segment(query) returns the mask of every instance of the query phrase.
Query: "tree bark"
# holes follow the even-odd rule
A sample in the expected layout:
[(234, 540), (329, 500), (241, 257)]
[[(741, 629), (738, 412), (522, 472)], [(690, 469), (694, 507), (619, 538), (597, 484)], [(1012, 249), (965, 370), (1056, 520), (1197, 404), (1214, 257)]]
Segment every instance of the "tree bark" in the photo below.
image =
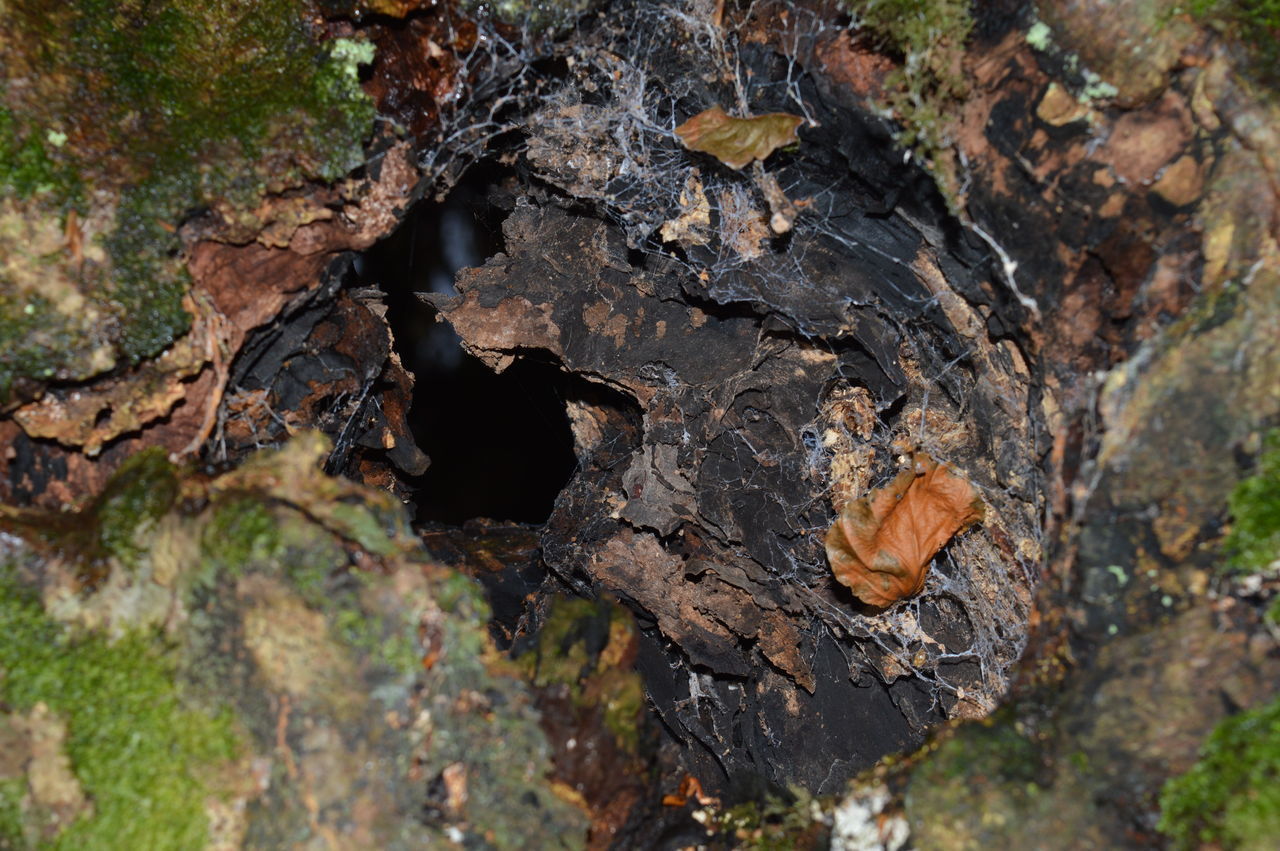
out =
[[(473, 355), (498, 372), (522, 358), (551, 362), (562, 374), (577, 467), (537, 535), (541, 562), (528, 557), (530, 529), (481, 523), (467, 530), (427, 530), (426, 549), (477, 574), (490, 590), (502, 643), (534, 642), (552, 589), (617, 600), (636, 618), (636, 634), (588, 657), (635, 660), (666, 749), (650, 762), (610, 738), (604, 748), (637, 775), (655, 765), (663, 792), (689, 774), (677, 808), (637, 783), (575, 801), (595, 824), (591, 845), (646, 837), (732, 802), (793, 788), (828, 798), (824, 811), (878, 815), (883, 846), (906, 824), (919, 848), (1088, 841), (1105, 846), (1158, 844), (1159, 792), (1224, 716), (1274, 699), (1280, 655), (1262, 616), (1278, 580), (1232, 578), (1219, 548), (1229, 496), (1280, 415), (1279, 107), (1227, 40), (1155, 3), (977, 4), (974, 18), (923, 14), (891, 25), (854, 3), (855, 27), (828, 4), (671, 4), (643, 0), (543, 31), (406, 4), (377, 4), (378, 17), (335, 12), (324, 35), (372, 40), (378, 53), (364, 86), (399, 132), (375, 135), (364, 165), (339, 182), (302, 170), (244, 200), (215, 196), (179, 223), (190, 330), (131, 361), (115, 325), (89, 325), (52, 375), (6, 363), (0, 490), (23, 581), (47, 590), (65, 578), (59, 556), (30, 556), (37, 514), (79, 505), (94, 519), (110, 501), (112, 472), (141, 448), (156, 447), (235, 481), (253, 451), (307, 428), (330, 435), (324, 469), (409, 498), (428, 461), (412, 440), (413, 379), (396, 354), (382, 292), (353, 286), (352, 255), (388, 236), (419, 197), (446, 192), (470, 163), (490, 157), (509, 167), (487, 201), (502, 220), (501, 251), (456, 277), (456, 295), (425, 296)], [(918, 593), (871, 607), (831, 574), (823, 539), (842, 510), (872, 512), (877, 490), (938, 461), (982, 503), (927, 548), (929, 515), (894, 532), (910, 547), (937, 549)], [(428, 830), (483, 830), (489, 791), (507, 788), (497, 758), (443, 760), (426, 749), (433, 788), (393, 794), (432, 800)], [(797, 143), (731, 164), (683, 146), (678, 125), (716, 106), (740, 118), (783, 112), (799, 119)], [(519, 773), (549, 769), (524, 707), (536, 698), (553, 745), (608, 725), (535, 676), (529, 689), (498, 679), (516, 708), (490, 710), (523, 737)], [(33, 243), (64, 227), (56, 280), (88, 296), (123, 264), (81, 248), (77, 219), (15, 192), (0, 215), (27, 219)], [(399, 576), (400, 556), (361, 561), (370, 539), (335, 521), (355, 492), (332, 491), (332, 500), (280, 496), (264, 474), (243, 487), (276, 508), (292, 507), (341, 542), (329, 582), (371, 568)], [(446, 666), (423, 682), (464, 724), (463, 675)], [(220, 479), (175, 472), (186, 498), (218, 504)], [(114, 549), (75, 592), (89, 595), (129, 567)], [(213, 508), (164, 508), (185, 539), (212, 521)], [(873, 775), (862, 772), (942, 729), (939, 746)], [(303, 783), (296, 829), (317, 836), (355, 822), (308, 819)], [(262, 609), (278, 564), (234, 592)], [(428, 569), (431, 589), (408, 616), (428, 618), (448, 580)], [(23, 706), (10, 728), (59, 731), (40, 711)], [(529, 808), (519, 809), (493, 843), (516, 842)], [(559, 778), (600, 777), (560, 752)], [(30, 268), (14, 262), (4, 285), (25, 294)], [(271, 750), (264, 719), (251, 715), (255, 753)], [(521, 428), (522, 399), (509, 399), (510, 429)], [(1003, 829), (994, 837), (981, 814), (999, 811)], [(566, 826), (574, 813), (543, 801)], [(73, 133), (70, 151), (97, 150)]]

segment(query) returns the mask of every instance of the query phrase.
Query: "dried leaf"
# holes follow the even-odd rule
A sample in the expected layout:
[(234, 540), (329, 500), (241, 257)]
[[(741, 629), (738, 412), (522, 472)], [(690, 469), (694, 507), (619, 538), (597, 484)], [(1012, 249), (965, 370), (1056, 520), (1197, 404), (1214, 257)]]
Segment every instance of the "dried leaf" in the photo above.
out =
[(984, 507), (973, 486), (945, 466), (921, 452), (914, 455), (912, 468), (903, 471), (889, 485), (847, 503), (825, 538), (827, 556), (835, 577), (865, 603), (880, 609), (917, 593), (923, 588), (931, 559), (955, 534), (982, 518)]
[(701, 112), (675, 129), (687, 149), (710, 154), (733, 169), (739, 169), (755, 160), (763, 160), (776, 149), (799, 141), (795, 130), (804, 121), (801, 117), (783, 113), (774, 113), (748, 118), (733, 118), (717, 106)]

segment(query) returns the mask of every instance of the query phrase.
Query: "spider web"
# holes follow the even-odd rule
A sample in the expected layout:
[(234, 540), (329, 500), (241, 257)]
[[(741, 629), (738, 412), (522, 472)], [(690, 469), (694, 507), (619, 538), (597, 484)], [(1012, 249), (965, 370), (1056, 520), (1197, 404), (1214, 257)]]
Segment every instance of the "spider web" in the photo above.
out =
[[(936, 711), (947, 717), (983, 715), (993, 709), (1023, 648), (1040, 556), (1041, 489), (1031, 374), (1015, 344), (988, 336), (986, 317), (1009, 304), (1026, 306), (998, 247), (949, 218), (930, 181), (904, 157), (886, 167), (883, 155), (893, 131), (882, 119), (865, 113), (851, 126), (848, 104), (809, 71), (845, 26), (823, 10), (763, 1), (727, 13), (706, 0), (618, 3), (591, 23), (591, 35), (567, 41), (503, 37), (493, 24), (460, 80), (466, 90), (421, 164), (443, 184), (499, 139), (512, 139), (531, 174), (618, 226), (650, 271), (680, 278), (682, 297), (709, 310), (745, 308), (761, 317), (761, 340), (749, 371), (786, 350), (831, 373), (808, 400), (807, 422), (765, 446), (742, 427), (700, 437), (737, 471), (718, 480), (708, 464), (699, 472), (699, 488), (729, 491), (766, 506), (799, 489), (809, 496), (800, 504), (774, 506), (787, 522), (764, 531), (721, 524), (710, 530), (741, 558), (757, 561), (806, 601), (812, 631), (825, 633), (841, 644), (854, 679), (868, 673), (889, 684), (907, 676), (926, 684)], [(953, 465), (977, 487), (988, 507), (986, 523), (956, 539), (936, 558), (923, 593), (880, 612), (862, 611), (833, 589), (820, 541), (840, 504), (893, 477), (902, 456), (916, 446)], [(739, 116), (785, 111), (805, 118), (799, 147), (739, 171), (684, 149), (674, 129), (686, 119), (716, 104)], [(742, 404), (743, 416), (771, 416)]]

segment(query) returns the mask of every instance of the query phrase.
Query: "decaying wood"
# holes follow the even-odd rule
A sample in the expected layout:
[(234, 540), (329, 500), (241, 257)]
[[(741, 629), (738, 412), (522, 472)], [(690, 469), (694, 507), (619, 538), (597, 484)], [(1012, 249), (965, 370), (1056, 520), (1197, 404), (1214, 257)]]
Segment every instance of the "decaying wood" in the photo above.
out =
[[(1037, 739), (1042, 786), (1097, 842), (1151, 828), (1159, 780), (1188, 763), (1224, 702), (1202, 699), (1216, 687), (1240, 706), (1273, 694), (1275, 643), (1259, 625), (1258, 600), (1213, 572), (1226, 499), (1266, 423), (1274, 423), (1280, 280), (1276, 197), (1280, 110), (1237, 71), (1229, 51), (1188, 20), (1148, 21), (1146, 3), (1040, 3), (1062, 44), (1033, 48), (1024, 19), (1011, 15), (978, 31), (961, 61), (967, 94), (947, 120), (935, 167), (956, 166), (948, 197), (898, 149), (878, 110), (897, 58), (832, 23), (831, 10), (771, 2), (718, 10), (714, 25), (643, 1), (626, 27), (609, 16), (588, 20), (555, 58), (569, 71), (510, 99), (523, 140), (502, 153), (519, 170), (492, 201), (504, 219), (502, 252), (458, 276), (456, 296), (429, 298), (474, 355), (498, 371), (529, 355), (554, 361), (573, 383), (566, 400), (579, 464), (540, 535), (543, 559), (557, 581), (585, 596), (614, 595), (637, 616), (648, 699), (709, 796), (758, 783), (833, 793), (884, 753), (911, 748), (943, 720), (990, 714), (1011, 683), (1064, 682), (1053, 705), (1029, 709), (1080, 721)], [(132, 451), (150, 445), (227, 461), (317, 424), (339, 440), (329, 465), (405, 494), (395, 470), (420, 473), (428, 460), (412, 445), (407, 410), (413, 380), (396, 359), (378, 300), (345, 293), (347, 250), (363, 250), (391, 231), (423, 187), (420, 166), (445, 101), (465, 89), (476, 32), (425, 14), (370, 26), (384, 58), (368, 88), (415, 139), (384, 140), (362, 177), (236, 212), (218, 207), (184, 226), (195, 326), (163, 356), (94, 381), (52, 385), (0, 421), (0, 494), (9, 501), (53, 507), (84, 501)], [(788, 114), (781, 143), (707, 157), (679, 131), (722, 103), (744, 115)], [(1178, 741), (1169, 752), (1144, 734), (1167, 719), (1139, 707), (1143, 677), (1154, 678)], [(1207, 673), (1144, 664), (1187, 645), (1215, 661)], [(1117, 86), (1109, 98), (1084, 97), (1076, 70), (1083, 56)], [(1077, 751), (1104, 767), (1122, 758), (1146, 775), (1062, 765)], [(458, 811), (466, 770), (450, 766), (442, 807)], [(65, 247), (79, 259), (86, 242), (69, 219)], [(972, 788), (999, 800), (1002, 781), (979, 778)], [(500, 627), (515, 638), (525, 622), (506, 611)], [(1147, 50), (1113, 49), (1139, 33)]]

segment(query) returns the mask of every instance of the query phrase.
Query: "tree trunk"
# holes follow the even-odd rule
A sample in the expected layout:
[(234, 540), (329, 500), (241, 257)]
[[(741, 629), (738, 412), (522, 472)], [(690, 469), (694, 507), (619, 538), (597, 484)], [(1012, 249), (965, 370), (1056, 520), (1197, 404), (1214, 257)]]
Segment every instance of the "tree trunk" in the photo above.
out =
[[(729, 805), (754, 801), (757, 836), (817, 843), (869, 819), (880, 847), (916, 847), (1154, 845), (1201, 829), (1160, 815), (1163, 784), (1195, 763), (1200, 742), (1227, 715), (1273, 701), (1280, 650), (1263, 614), (1280, 584), (1272, 566), (1241, 579), (1220, 549), (1229, 498), (1280, 417), (1280, 261), (1276, 252), (1280, 109), (1240, 45), (1159, 3), (931, 4), (829, 4), (636, 1), (591, 14), (568, 5), (507, 21), (404, 2), (335, 9), (305, 36), (377, 48), (362, 84), (382, 117), (359, 165), (277, 127), (252, 144), (208, 138), (196, 185), (159, 153), (134, 160), (89, 131), (89, 117), (128, 112), (106, 95), (82, 112), (11, 83), (0, 143), (101, 190), (26, 191), (12, 172), (4, 310), (37, 291), (36, 245), (49, 242), (55, 300), (4, 364), (3, 526), (15, 583), (40, 589), (51, 623), (101, 631), (129, 618), (115, 595), (138, 570), (166, 587), (167, 617), (138, 620), (190, 653), (174, 680), (204, 695), (219, 688), (196, 671), (221, 634), (250, 661), (232, 678), (243, 774), (256, 756), (276, 766), (271, 792), (209, 790), (253, 809), (227, 843), (271, 844), (270, 814), (288, 812), (299, 835), (429, 841), (461, 835), (512, 848), (541, 830), (598, 847), (658, 846), (669, 835), (734, 834)], [(425, 409), (452, 406), (428, 377), (414, 322), (439, 315), (471, 355), (497, 374), (537, 362), (554, 371), (576, 463), (544, 524), (419, 524), (421, 546), (372, 528), (394, 514), (371, 492), (318, 475), (295, 454), (251, 455), (308, 428), (329, 435), (323, 469), (413, 502), (430, 460), (415, 443)], [(475, 164), (470, 181), (495, 229), (493, 250), (419, 303), (388, 245), (414, 204), (441, 200)], [(426, 673), (387, 707), (321, 700), (252, 624), (270, 609), (284, 622), (346, 641), (314, 676), (355, 678), (385, 692), (378, 652), (351, 623), (407, 624)], [(149, 236), (185, 319), (132, 330), (122, 281), (130, 259), (118, 235), (163, 212), (178, 228)], [(297, 127), (350, 132), (358, 46), (318, 53), (317, 101), (294, 80)], [(492, 634), (528, 667), (519, 683), (482, 651), (471, 602), (451, 610), (448, 570), (425, 566), (404, 611), (383, 605), (427, 554), (478, 578), (490, 594)], [(131, 480), (111, 473), (146, 446), (204, 466), (158, 474), (176, 494), (111, 532)], [(357, 791), (320, 788), (308, 772), (372, 743), (388, 748), (385, 796), (357, 805)], [(61, 803), (30, 791), (12, 801), (25, 840), (101, 816), (74, 794)], [(708, 146), (691, 140), (686, 121), (718, 107), (738, 120), (768, 115), (797, 134), (763, 144), (747, 122)], [(216, 532), (241, 502), (269, 505), (238, 566), (216, 558)], [(325, 540), (320, 578), (293, 570), (287, 538), (301, 517)], [(78, 716), (9, 694), (18, 741)], [(491, 407), (512, 442), (532, 428), (530, 404), (511, 382)], [(652, 720), (618, 722), (603, 694), (639, 694), (629, 664), (639, 671)], [(519, 462), (494, 445), (500, 488), (532, 488)], [(74, 505), (91, 535), (66, 544), (53, 513)], [(32, 30), (19, 14), (1, 46), (16, 69)], [(1211, 841), (1249, 843), (1205, 806), (1199, 816)], [(146, 132), (173, 146), (186, 130), (136, 109)], [(552, 605), (554, 593), (619, 602), (635, 626), (607, 607)], [(156, 579), (175, 540), (191, 554), (177, 580)], [(145, 186), (158, 175), (194, 193), (172, 198)], [(426, 700), (442, 718), (436, 727), (407, 720)], [(472, 721), (481, 704), (509, 752)], [(343, 748), (315, 745), (314, 724), (341, 737)], [(181, 268), (167, 266), (164, 238), (181, 242)], [(1227, 35), (1249, 29), (1224, 5)], [(94, 166), (103, 149), (128, 166)], [(890, 770), (881, 758), (917, 751)]]

